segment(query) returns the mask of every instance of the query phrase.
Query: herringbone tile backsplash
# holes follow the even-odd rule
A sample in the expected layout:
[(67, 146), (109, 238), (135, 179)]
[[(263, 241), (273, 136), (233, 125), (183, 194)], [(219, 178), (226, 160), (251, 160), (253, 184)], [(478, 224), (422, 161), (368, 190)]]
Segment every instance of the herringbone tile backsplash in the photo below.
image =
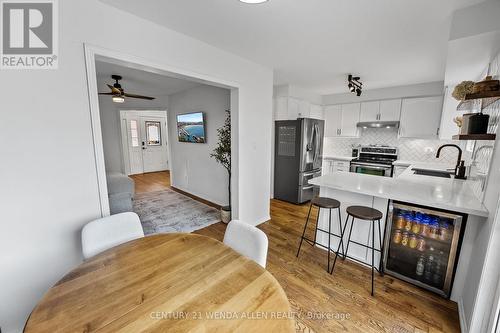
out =
[(438, 147), (447, 143), (459, 144), (464, 151), (464, 157), (467, 161), (470, 157), (470, 152), (467, 152), (465, 143), (456, 141), (431, 140), (399, 138), (396, 129), (369, 129), (363, 129), (359, 138), (342, 138), (326, 137), (324, 143), (324, 155), (331, 155), (350, 156), (352, 148), (359, 145), (367, 145), (374, 144), (394, 146), (399, 148), (399, 159), (404, 160), (420, 162), (445, 163), (455, 165), (457, 158), (457, 151), (453, 149), (447, 149), (443, 150), (440, 159), (435, 158)]

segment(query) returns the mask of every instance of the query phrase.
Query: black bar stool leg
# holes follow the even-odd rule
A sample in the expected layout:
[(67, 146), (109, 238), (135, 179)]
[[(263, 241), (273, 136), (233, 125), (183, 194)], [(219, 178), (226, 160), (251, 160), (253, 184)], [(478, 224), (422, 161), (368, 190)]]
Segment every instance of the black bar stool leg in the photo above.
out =
[(378, 220), (379, 242), (380, 244), (380, 259), (379, 268), (379, 272), (381, 276), (384, 276), (383, 257), (384, 253), (384, 246), (382, 242), (382, 238), (381, 229), (380, 220)]
[[(344, 246), (343, 243), (343, 237), (345, 236), (345, 232), (347, 228), (348, 223), (349, 225), (348, 219), (349, 221), (349, 215), (347, 215), (344, 227), (344, 231), (341, 236), (342, 240), (342, 247)], [(347, 253), (347, 247), (345, 252), (344, 252), (342, 260), (345, 260)]]
[[(338, 210), (338, 214), (340, 227), (339, 231), (341, 232), (341, 237), (342, 235), (342, 227), (341, 216), (340, 207), (336, 210)], [(340, 242), (342, 249), (342, 254), (344, 259), (345, 259), (345, 255), (343, 241), (342, 237), (340, 238)]]
[(327, 272), (331, 271), (330, 270), (330, 265), (331, 247), (331, 209), (329, 209), (329, 219), (328, 236), (328, 259)]
[(354, 217), (353, 215), (351, 222), (350, 230), (349, 233), (348, 240), (346, 248), (346, 252), (345, 253), (347, 257), (348, 251), (348, 250), (350, 243), (352, 232), (354, 221)]
[(312, 203), (311, 203), (308, 214), (306, 221), (301, 238), (298, 250), (296, 256), (297, 257), (298, 257), (300, 252), (301, 246), (303, 242), (305, 233), (309, 219), (312, 207)]
[[(349, 216), (347, 216), (345, 225), (341, 233), (341, 240), (338, 246), (337, 250), (335, 254), (335, 258), (331, 269), (330, 274), (332, 274), (337, 260), (338, 254), (340, 250), (342, 243), (343, 235), (344, 237), (347, 228)], [(345, 261), (345, 256), (347, 255), (347, 248), (343, 258)], [(351, 232), (352, 230), (352, 224), (351, 226)]]
[[(319, 207), (318, 206), (318, 211), (316, 219), (316, 229), (317, 229), (319, 221), (321, 208)], [(315, 229), (314, 238), (313, 245), (316, 245), (316, 240), (318, 231), (316, 230)]]
[(374, 296), (374, 255), (375, 249), (374, 251), (375, 246), (374, 242), (375, 236), (375, 221), (372, 221), (372, 249), (371, 274), (371, 296)]

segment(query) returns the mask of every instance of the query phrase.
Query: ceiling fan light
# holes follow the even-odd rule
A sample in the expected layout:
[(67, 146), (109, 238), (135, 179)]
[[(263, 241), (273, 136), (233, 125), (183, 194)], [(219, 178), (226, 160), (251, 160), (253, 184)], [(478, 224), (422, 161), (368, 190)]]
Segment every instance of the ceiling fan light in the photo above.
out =
[(125, 100), (124, 97), (120, 96), (113, 96), (112, 99), (113, 102), (116, 103), (124, 103)]

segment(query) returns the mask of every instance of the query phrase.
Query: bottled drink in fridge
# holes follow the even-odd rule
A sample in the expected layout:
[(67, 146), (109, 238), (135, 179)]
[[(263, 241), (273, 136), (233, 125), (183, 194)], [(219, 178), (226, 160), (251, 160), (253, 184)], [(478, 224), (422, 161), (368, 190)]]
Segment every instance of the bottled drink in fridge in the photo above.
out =
[(441, 282), (443, 274), (442, 271), (443, 270), (442, 263), (442, 259), (444, 255), (442, 251), (440, 251), (439, 256), (436, 261), (435, 264), (432, 281), (435, 285), (439, 285)]
[(425, 268), (425, 260), (424, 255), (421, 255), (418, 260), (417, 262), (416, 269), (416, 274), (418, 278), (421, 278), (423, 276)]
[(432, 280), (434, 264), (435, 259), (434, 254), (434, 248), (432, 247), (430, 247), (429, 252), (431, 253), (429, 253), (427, 261), (425, 265), (424, 274), (424, 279), (428, 281), (430, 281)]
[(442, 296), (449, 298), (452, 289), (453, 277), (458, 260), (458, 256), (463, 235), (463, 227), (467, 218), (465, 214), (391, 200), (389, 206), (388, 220), (383, 260), (384, 269), (388, 274), (392, 274), (396, 277), (432, 291)]

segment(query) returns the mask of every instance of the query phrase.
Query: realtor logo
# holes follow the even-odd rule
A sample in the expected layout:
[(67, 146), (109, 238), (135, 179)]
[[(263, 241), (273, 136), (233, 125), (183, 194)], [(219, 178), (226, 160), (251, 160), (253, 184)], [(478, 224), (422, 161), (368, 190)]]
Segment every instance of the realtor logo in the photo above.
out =
[(5, 69), (56, 69), (58, 61), (57, 56), (57, 21), (56, 0), (33, 0), (29, 1), (9, 0), (1, 0), (2, 36), (1, 46), (2, 44), (0, 68)]

